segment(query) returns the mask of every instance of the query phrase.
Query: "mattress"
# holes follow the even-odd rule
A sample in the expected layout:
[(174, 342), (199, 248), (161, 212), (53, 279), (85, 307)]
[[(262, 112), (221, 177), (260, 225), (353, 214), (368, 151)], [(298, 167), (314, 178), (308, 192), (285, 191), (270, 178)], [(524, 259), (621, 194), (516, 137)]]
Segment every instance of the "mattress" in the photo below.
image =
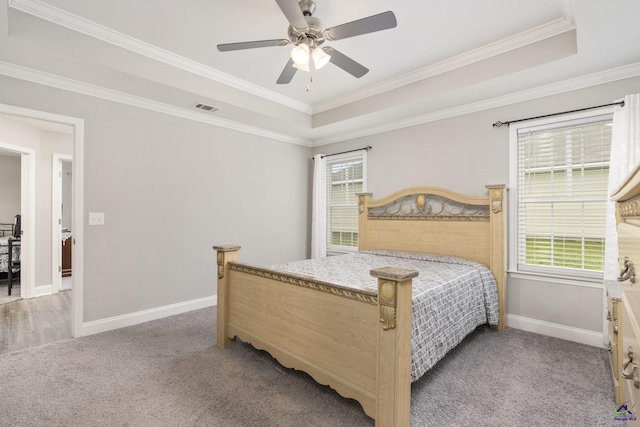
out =
[(417, 380), (478, 326), (484, 324), (497, 325), (499, 317), (499, 307), (496, 281), (490, 270), (480, 263), (459, 258), (438, 255), (385, 251), (363, 251), (355, 253), (309, 260), (303, 260), (269, 266), (275, 270), (308, 277), (357, 290), (367, 290), (377, 292), (377, 279), (369, 275), (372, 268), (393, 267), (420, 271), (418, 277), (413, 279), (412, 298), (412, 352), (411, 375), (412, 381)]

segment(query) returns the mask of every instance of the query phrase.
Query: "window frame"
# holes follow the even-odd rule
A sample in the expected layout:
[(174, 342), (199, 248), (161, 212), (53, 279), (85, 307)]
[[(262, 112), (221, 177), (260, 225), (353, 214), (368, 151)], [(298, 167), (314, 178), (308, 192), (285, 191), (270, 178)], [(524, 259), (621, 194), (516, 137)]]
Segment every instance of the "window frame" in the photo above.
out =
[[(358, 251), (358, 246), (335, 245), (331, 243), (331, 232), (332, 234), (330, 208), (332, 206), (330, 202), (330, 176), (329, 165), (342, 162), (345, 163), (357, 160), (362, 160), (362, 190), (358, 192), (366, 192), (367, 170), (367, 160), (366, 151), (361, 152), (354, 152), (334, 155), (327, 159), (326, 165), (327, 171), (327, 186), (325, 195), (326, 201), (326, 215), (327, 219), (326, 228), (327, 255), (349, 253)], [(356, 214), (355, 219), (355, 223), (358, 224), (357, 205), (357, 197), (355, 197), (355, 210)], [(358, 234), (360, 230), (356, 230), (356, 234)]]
[(525, 277), (529, 276), (546, 277), (572, 281), (601, 283), (603, 279), (603, 272), (547, 266), (519, 266), (519, 225), (518, 204), (519, 200), (518, 189), (518, 136), (519, 132), (530, 129), (540, 130), (553, 129), (601, 120), (607, 118), (612, 119), (614, 108), (609, 106), (595, 111), (585, 111), (553, 117), (548, 117), (511, 124), (509, 130), (509, 185), (510, 189), (509, 204), (509, 218), (508, 229), (509, 235), (508, 242), (509, 246), (508, 257), (508, 272), (518, 277)]

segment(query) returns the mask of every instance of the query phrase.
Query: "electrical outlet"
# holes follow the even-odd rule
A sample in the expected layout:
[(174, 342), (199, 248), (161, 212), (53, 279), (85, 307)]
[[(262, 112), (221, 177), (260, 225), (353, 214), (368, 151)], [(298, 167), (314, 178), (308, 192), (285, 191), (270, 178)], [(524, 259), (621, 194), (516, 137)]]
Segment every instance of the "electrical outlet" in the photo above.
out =
[(104, 213), (102, 212), (90, 212), (89, 215), (89, 224), (87, 225), (104, 225), (105, 223)]

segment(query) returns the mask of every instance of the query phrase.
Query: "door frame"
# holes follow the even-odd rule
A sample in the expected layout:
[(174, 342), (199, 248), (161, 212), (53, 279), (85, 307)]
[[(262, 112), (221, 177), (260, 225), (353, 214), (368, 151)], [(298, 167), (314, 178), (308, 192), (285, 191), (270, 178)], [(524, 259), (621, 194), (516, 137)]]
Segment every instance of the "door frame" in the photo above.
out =
[[(78, 337), (82, 336), (83, 312), (83, 267), (84, 197), (83, 180), (84, 162), (84, 123), (83, 119), (4, 104), (0, 104), (0, 113), (48, 121), (73, 126), (72, 209), (73, 251), (72, 249), (73, 283), (71, 293), (71, 337)], [(0, 142), (0, 146), (9, 150), (22, 153), (22, 207), (24, 238), (22, 250), (27, 250), (23, 266), (25, 274), (24, 278), (26, 286), (21, 286), (21, 297), (29, 298), (35, 295), (35, 161), (36, 155), (35, 150), (6, 143)]]
[[(51, 239), (52, 243), (51, 251), (52, 259), (51, 263), (52, 291), (54, 293), (61, 291), (61, 243), (60, 236), (62, 227), (61, 222), (60, 207), (62, 203), (62, 161), (69, 161), (73, 163), (73, 156), (57, 153), (53, 153), (52, 158), (52, 175), (51, 179), (52, 185), (51, 227), (52, 233)], [(73, 197), (72, 199), (72, 210), (73, 208)]]

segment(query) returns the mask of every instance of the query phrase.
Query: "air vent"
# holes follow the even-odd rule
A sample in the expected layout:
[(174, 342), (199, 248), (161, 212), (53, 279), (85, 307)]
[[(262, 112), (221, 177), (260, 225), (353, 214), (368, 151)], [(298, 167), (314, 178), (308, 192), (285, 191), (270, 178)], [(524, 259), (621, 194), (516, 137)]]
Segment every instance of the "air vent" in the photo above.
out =
[(202, 111), (208, 112), (211, 113), (215, 112), (219, 110), (219, 108), (209, 105), (202, 103), (197, 103), (193, 105), (193, 107)]

